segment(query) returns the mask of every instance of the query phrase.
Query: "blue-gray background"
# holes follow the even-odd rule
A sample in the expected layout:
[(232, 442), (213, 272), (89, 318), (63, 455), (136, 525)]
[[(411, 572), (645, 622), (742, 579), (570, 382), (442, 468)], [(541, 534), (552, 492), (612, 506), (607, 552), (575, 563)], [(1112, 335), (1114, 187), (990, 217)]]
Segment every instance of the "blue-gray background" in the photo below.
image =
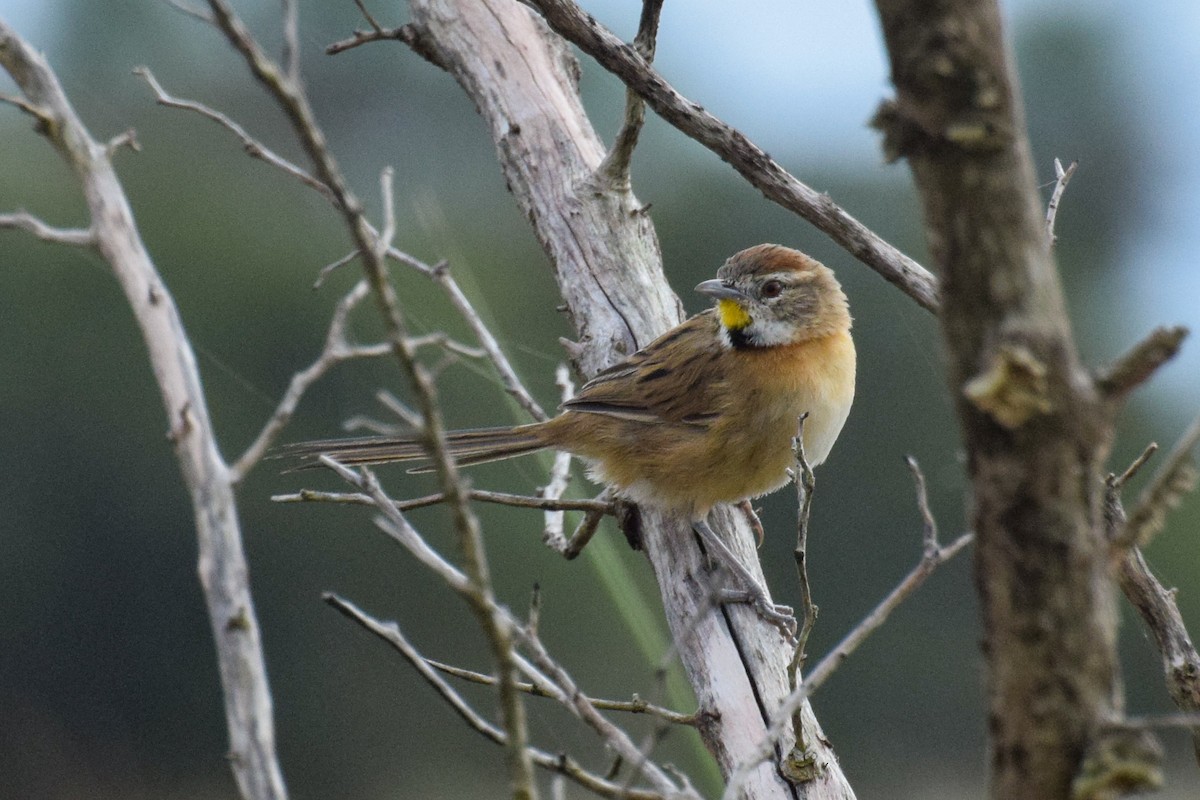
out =
[[(0, 798), (213, 798), (233, 795), (211, 639), (195, 574), (193, 521), (165, 435), (166, 423), (136, 329), (104, 264), (91, 254), (0, 231)], [(291, 375), (317, 353), (331, 306), (354, 278), (347, 269), (316, 294), (309, 287), (318, 269), (347, 251), (347, 237), (328, 207), (292, 180), (244, 156), (228, 134), (194, 115), (158, 107), (131, 68), (148, 64), (170, 91), (224, 109), (283, 154), (299, 157), (280, 116), (218, 35), (156, 0), (0, 0), (0, 14), (46, 52), (85, 121), (100, 139), (135, 126), (144, 151), (117, 158), (146, 242), (178, 302), (197, 349), (223, 451), (232, 458), (249, 442)], [(1039, 174), (1050, 183), (1053, 157), (1082, 162), (1059, 215), (1059, 255), (1082, 353), (1100, 365), (1157, 323), (1200, 324), (1200, 274), (1193, 265), (1200, 229), (1200, 11), (1171, 1), (1025, 3), (1006, 5), (1020, 61)], [(400, 624), (429, 656), (487, 669), (470, 617), (452, 596), (373, 530), (364, 511), (272, 505), (269, 495), (304, 485), (338, 488), (328, 475), (280, 476), (268, 463), (241, 488), (241, 513), (275, 697), (281, 756), (294, 798), (443, 798), (504, 796), (499, 752), (463, 726), (403, 662), (318, 601), (329, 588)], [(820, 619), (810, 650), (821, 655), (904, 575), (919, 553), (919, 523), (902, 454), (920, 458), (946, 538), (963, 529), (962, 471), (934, 321), (808, 226), (768, 204), (714, 157), (653, 118), (634, 162), (635, 191), (653, 206), (669, 275), (691, 312), (704, 305), (687, 291), (733, 251), (764, 240), (809, 250), (837, 270), (853, 302), (861, 361), (858, 403), (829, 465), (821, 470), (809, 558)], [(447, 257), (527, 381), (550, 407), (563, 323), (545, 259), (504, 187), (484, 127), (454, 82), (398, 45), (379, 44), (330, 59), (322, 48), (360, 24), (352, 2), (302, 2), (305, 75), (320, 118), (357, 191), (377, 208), (377, 171), (395, 166), (400, 246), (429, 261)], [(744, 131), (790, 169), (920, 260), (926, 257), (906, 168), (881, 164), (877, 136), (864, 124), (889, 89), (878, 29), (868, 2), (666, 5), (658, 63), (680, 90)], [(979, 631), (968, 556), (943, 569), (820, 692), (815, 706), (861, 798), (982, 797), (984, 762)], [(632, 577), (640, 622), (619, 611), (597, 556), (566, 564), (539, 545), (540, 516), (513, 510), (482, 509), (500, 595), (521, 609), (534, 582), (544, 589), (543, 636), (591, 694), (664, 697), (653, 678), (655, 635), (630, 626), (661, 625), (647, 566), (606, 529), (608, 549)], [(0, 105), (0, 209), (28, 208), (56, 225), (83, 224), (78, 186), (21, 113)], [(1200, 349), (1191, 343), (1127, 411), (1113, 464), (1120, 468), (1149, 441), (1171, 442), (1200, 401)], [(382, 414), (371, 397), (378, 386), (405, 391), (391, 363), (341, 367), (307, 398), (287, 439), (334, 435), (352, 414)], [(1189, 499), (1149, 555), (1194, 625), (1200, 624), (1199, 503)], [(440, 375), (450, 423), (461, 427), (517, 419), (493, 381), (460, 363)], [(1168, 710), (1155, 655), (1137, 619), (1126, 620), (1121, 645), (1133, 712)], [(790, 492), (764, 501), (768, 538), (762, 553), (777, 595), (793, 596)], [(535, 742), (604, 764), (591, 738), (555, 707), (529, 701)], [(463, 332), (441, 297), (418, 277), (398, 272), (399, 287), (419, 327)], [(597, 126), (609, 139), (618, 125), (623, 93), (615, 81), (584, 59), (584, 91)], [(545, 475), (538, 459), (475, 471), (477, 485), (526, 491)], [(1172, 798), (1200, 795), (1186, 737), (1167, 733)], [(624, 36), (632, 36), (639, 4), (606, 0), (587, 7)], [(689, 734), (671, 734), (659, 753), (708, 781)], [(239, 3), (265, 41), (278, 47), (276, 3)], [(442, 510), (413, 514), (435, 544), (453, 552)], [(395, 494), (420, 494), (430, 485), (394, 470), (383, 473)], [(384, 25), (404, 21), (388, 3), (372, 5)], [(369, 308), (355, 327), (365, 341), (377, 330)], [(466, 692), (490, 712), (487, 692)]]

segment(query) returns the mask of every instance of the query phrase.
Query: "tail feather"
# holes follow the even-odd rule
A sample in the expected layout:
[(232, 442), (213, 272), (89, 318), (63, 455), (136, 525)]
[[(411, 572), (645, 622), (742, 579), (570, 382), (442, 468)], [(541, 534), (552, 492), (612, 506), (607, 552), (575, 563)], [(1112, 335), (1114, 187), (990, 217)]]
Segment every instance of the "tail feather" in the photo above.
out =
[[(284, 445), (276, 457), (300, 459), (300, 463), (287, 472), (322, 466), (318, 460), (323, 454), (349, 466), (378, 464), (426, 459), (429, 455), (421, 441), (414, 436), (374, 436), (369, 437), (320, 440)], [(449, 432), (446, 436), (446, 445), (449, 453), (461, 467), (505, 459), (534, 452), (548, 446), (540, 425), (536, 424), (522, 426), (472, 429)], [(409, 473), (431, 472), (434, 468), (430, 463), (413, 466)]]

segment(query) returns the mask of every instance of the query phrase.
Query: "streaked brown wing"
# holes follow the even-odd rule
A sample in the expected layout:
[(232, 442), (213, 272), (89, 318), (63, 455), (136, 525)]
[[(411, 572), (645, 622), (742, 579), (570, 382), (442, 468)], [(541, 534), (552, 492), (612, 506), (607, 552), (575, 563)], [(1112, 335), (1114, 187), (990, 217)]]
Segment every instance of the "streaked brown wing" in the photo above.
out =
[(715, 416), (728, 386), (720, 370), (714, 368), (722, 352), (715, 312), (708, 311), (691, 318), (657, 339), (622, 362), (599, 374), (582, 388), (577, 396), (563, 405), (564, 410), (607, 415), (638, 422), (655, 423), (667, 422), (705, 428)]

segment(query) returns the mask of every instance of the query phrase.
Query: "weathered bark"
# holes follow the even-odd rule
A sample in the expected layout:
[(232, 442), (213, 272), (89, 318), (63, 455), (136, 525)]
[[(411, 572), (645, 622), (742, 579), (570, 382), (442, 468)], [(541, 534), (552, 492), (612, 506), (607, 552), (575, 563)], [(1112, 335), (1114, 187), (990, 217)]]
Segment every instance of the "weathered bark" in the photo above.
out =
[(1066, 798), (1086, 748), (1115, 705), (1115, 627), (1103, 529), (1101, 468), (1112, 436), (1101, 398), (1077, 356), (1041, 210), (1014, 70), (994, 0), (877, 0), (897, 94), (877, 115), (890, 155), (908, 159), (921, 195), (928, 243), (942, 281), (941, 325), (949, 356), (949, 377), (968, 454), (976, 545), (976, 581), (983, 604), (993, 798)]
[(285, 800), (287, 793), (276, 752), (272, 703), (234, 494), (233, 475), (218, 450), (195, 358), (178, 309), (142, 241), (130, 206), (112, 164), (109, 148), (93, 138), (74, 110), (46, 60), (0, 20), (0, 66), (13, 77), (38, 120), (36, 126), (69, 165), (81, 185), (90, 216), (90, 224), (77, 243), (87, 243), (108, 263), (128, 302), (143, 339), (168, 420), (170, 438), (192, 505), (198, 544), (198, 570), (216, 646), (229, 738), (228, 760), (241, 795), (245, 800)]
[[(508, 183), (552, 262), (563, 297), (581, 338), (573, 356), (584, 375), (592, 375), (681, 320), (681, 307), (664, 279), (656, 236), (644, 209), (627, 187), (598, 173), (605, 150), (582, 109), (575, 80), (578, 67), (564, 42), (514, 0), (413, 0), (409, 43), (422, 54), (451, 73), (472, 98), (489, 127)], [(696, 614), (709, 606), (710, 579), (686, 519), (642, 515), (643, 544), (657, 577), (679, 653), (703, 709), (713, 715), (701, 734), (727, 776), (765, 736), (766, 718), (788, 692), (787, 667), (791, 652), (776, 630), (742, 607)], [(808, 709), (806, 738), (824, 769), (818, 779), (798, 786), (789, 785), (770, 762), (760, 765), (747, 785), (746, 798), (846, 798), (854, 796)], [(752, 535), (744, 520), (730, 521), (724, 528), (735, 551), (757, 572)]]

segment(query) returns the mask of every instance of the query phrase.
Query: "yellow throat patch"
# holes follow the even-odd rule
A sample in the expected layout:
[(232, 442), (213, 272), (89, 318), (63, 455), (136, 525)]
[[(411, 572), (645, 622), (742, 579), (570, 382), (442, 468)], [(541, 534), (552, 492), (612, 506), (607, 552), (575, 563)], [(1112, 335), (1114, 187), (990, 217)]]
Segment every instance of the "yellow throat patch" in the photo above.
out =
[(730, 299), (720, 299), (717, 305), (718, 313), (721, 323), (726, 329), (736, 331), (744, 329), (751, 324), (751, 317), (743, 307), (735, 301)]

